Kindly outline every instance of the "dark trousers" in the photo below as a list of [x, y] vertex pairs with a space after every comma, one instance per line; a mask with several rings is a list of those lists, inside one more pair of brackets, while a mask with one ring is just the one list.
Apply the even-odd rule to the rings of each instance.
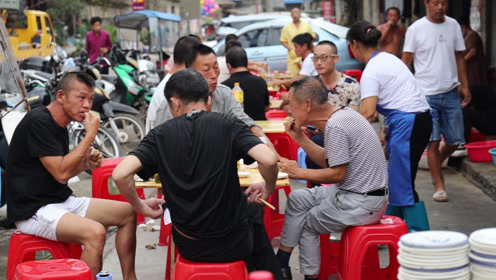
[[463, 109], [464, 127], [464, 131], [465, 141], [468, 142], [472, 126], [479, 130], [483, 134], [487, 136], [492, 136], [496, 135], [496, 126], [494, 125], [494, 121], [496, 118], [496, 111], [492, 112], [488, 112], [475, 109], [471, 107], [465, 107]]
[[215, 238], [208, 238], [192, 240], [185, 237], [178, 233], [173, 227], [172, 234], [176, 245], [182, 257], [195, 262], [204, 262], [217, 263], [232, 262], [240, 260], [244, 260], [249, 271], [258, 270], [266, 270], [271, 272], [276, 280], [282, 279], [281, 271], [279, 263], [276, 258], [271, 244], [267, 236], [263, 222], [262, 212], [258, 204], [248, 204], [244, 221], [239, 226], [226, 236]]

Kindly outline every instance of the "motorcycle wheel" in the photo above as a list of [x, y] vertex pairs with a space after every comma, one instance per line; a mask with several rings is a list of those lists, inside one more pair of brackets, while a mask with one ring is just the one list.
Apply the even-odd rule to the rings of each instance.
[[[145, 136], [145, 129], [144, 124], [139, 118], [139, 117], [131, 114], [123, 113], [118, 113], [114, 115], [113, 119], [119, 131], [117, 136], [114, 134], [119, 141], [122, 152], [126, 154], [136, 148]], [[115, 132], [113, 130], [109, 121], [105, 121], [102, 125], [106, 129], [111, 132]]]
[[[122, 156], [122, 152], [120, 147], [119, 142], [112, 133], [103, 127], [99, 127], [92, 146], [100, 151], [104, 159], [109, 158], [116, 158]], [[76, 132], [74, 142], [74, 147], [76, 147], [79, 143], [85, 136], [85, 130], [80, 130]], [[85, 171], [90, 174], [93, 172], [89, 169]]]

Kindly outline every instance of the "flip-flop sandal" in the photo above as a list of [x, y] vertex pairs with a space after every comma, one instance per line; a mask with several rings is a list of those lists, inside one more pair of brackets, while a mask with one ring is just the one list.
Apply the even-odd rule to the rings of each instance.
[[439, 190], [433, 194], [433, 200], [436, 202], [447, 202], [449, 200], [448, 197], [447, 192], [444, 190]]

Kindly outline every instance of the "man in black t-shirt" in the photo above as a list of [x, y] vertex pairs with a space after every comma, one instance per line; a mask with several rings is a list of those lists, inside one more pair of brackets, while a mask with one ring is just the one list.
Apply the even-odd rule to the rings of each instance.
[[[271, 245], [264, 229], [258, 198], [266, 199], [274, 191], [277, 178], [277, 155], [252, 133], [246, 124], [231, 116], [206, 111], [209, 98], [209, 86], [200, 72], [192, 69], [184, 69], [173, 74], [166, 85], [165, 94], [171, 112], [174, 118], [152, 129], [136, 149], [117, 166], [113, 173], [113, 179], [120, 191], [138, 212], [148, 215], [151, 210], [136, 194], [133, 176], [136, 172], [141, 178], [148, 178], [158, 171], [160, 176], [164, 193], [171, 216], [173, 227], [172, 235], [182, 257], [197, 262], [230, 262], [244, 259], [249, 269], [268, 270], [274, 273], [277, 279], [281, 279], [281, 273]], [[236, 163], [240, 158], [253, 159], [258, 162], [259, 169], [265, 181], [251, 185], [244, 193], [241, 193]]]
[[240, 47], [232, 47], [226, 54], [226, 62], [231, 74], [231, 77], [222, 83], [232, 89], [237, 81], [244, 93], [244, 100], [243, 104], [245, 113], [253, 119], [256, 120], [266, 120], [265, 112], [269, 110], [269, 94], [265, 80], [250, 73], [247, 67], [248, 63], [246, 52]]
[[[9, 150], [6, 171], [6, 184], [8, 204], [8, 218], [10, 222], [15, 222], [16, 226], [21, 232], [53, 240], [79, 244], [85, 246], [81, 258], [90, 268], [94, 277], [102, 268], [102, 254], [106, 239], [106, 229], [110, 226], [118, 226], [116, 245], [121, 265], [123, 279], [136, 279], [134, 268], [136, 237], [136, 215], [129, 203], [107, 200], [72, 196], [72, 191], [67, 184], [68, 180], [86, 169], [98, 168], [102, 161], [102, 155], [91, 157], [92, 145], [97, 133], [100, 121], [96, 115], [89, 113], [93, 100], [95, 83], [91, 77], [83, 73], [67, 73], [60, 81], [54, 101], [47, 107], [38, 108], [27, 113], [14, 132]], [[67, 125], [72, 121], [85, 122], [85, 136], [74, 150], [69, 152]], [[149, 201], [151, 207], [159, 208], [161, 201]]]

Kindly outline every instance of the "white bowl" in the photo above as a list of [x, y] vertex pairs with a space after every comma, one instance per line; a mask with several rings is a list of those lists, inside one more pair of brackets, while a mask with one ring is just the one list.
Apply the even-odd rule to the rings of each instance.
[[405, 245], [403, 246], [413, 248], [436, 249], [449, 249], [462, 247], [468, 245], [468, 239], [467, 235], [459, 232], [449, 231], [424, 231], [420, 232], [409, 233], [401, 236], [400, 241], [400, 245]]
[[289, 177], [288, 176], [288, 174], [283, 172], [278, 172], [277, 179], [281, 179]]

